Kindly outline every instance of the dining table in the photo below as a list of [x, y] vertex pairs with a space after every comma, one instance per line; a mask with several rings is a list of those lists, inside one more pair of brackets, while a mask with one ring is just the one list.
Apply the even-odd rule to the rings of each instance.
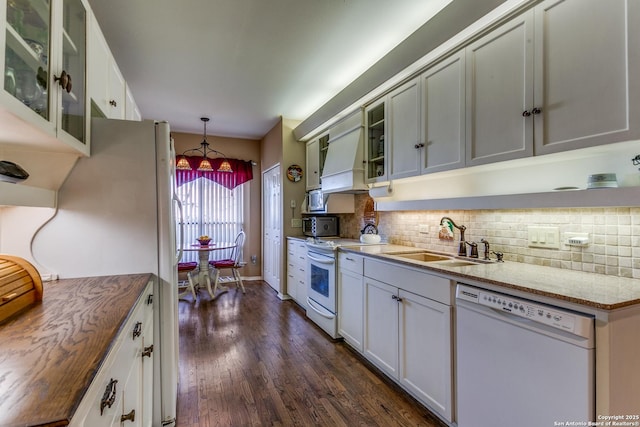
[[[212, 268], [209, 263], [210, 254], [215, 251], [227, 250], [234, 248], [235, 243], [231, 242], [211, 242], [206, 245], [199, 244], [194, 244], [183, 247], [183, 251], [188, 252], [198, 251], [198, 265], [197, 286], [199, 287], [205, 285], [212, 299], [214, 298], [213, 292], [211, 286], [211, 276], [210, 271]], [[218, 289], [222, 292], [229, 290], [225, 286], [218, 286]]]

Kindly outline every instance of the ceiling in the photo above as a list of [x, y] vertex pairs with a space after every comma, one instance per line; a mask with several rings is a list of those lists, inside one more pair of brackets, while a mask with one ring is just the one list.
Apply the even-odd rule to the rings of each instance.
[[448, 4], [451, 0], [185, 0], [89, 0], [103, 33], [145, 119], [167, 120], [175, 132], [202, 133], [201, 116], [210, 116], [207, 134], [260, 140], [282, 117], [303, 121]]

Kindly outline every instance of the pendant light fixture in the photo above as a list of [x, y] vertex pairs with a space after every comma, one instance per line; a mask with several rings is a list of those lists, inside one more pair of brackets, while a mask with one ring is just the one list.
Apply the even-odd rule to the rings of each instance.
[[214, 170], [206, 153], [214, 153], [224, 158], [217, 171], [220, 172], [233, 172], [233, 171], [229, 162], [224, 154], [216, 150], [209, 148], [209, 144], [207, 141], [206, 127], [207, 123], [210, 119], [207, 117], [201, 117], [201, 120], [204, 124], [204, 136], [203, 140], [200, 144], [201, 148], [197, 148], [186, 150], [180, 157], [176, 165], [176, 169], [183, 170], [193, 170], [186, 158], [187, 153], [196, 152], [201, 154], [202, 158], [198, 166], [197, 170], [203, 172], [212, 172]]

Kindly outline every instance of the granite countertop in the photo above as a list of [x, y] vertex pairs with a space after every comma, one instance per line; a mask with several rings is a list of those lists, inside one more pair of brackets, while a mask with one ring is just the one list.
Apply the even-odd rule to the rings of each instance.
[[153, 275], [147, 274], [126, 275], [68, 279], [45, 283], [42, 302], [11, 318], [0, 327], [0, 426], [60, 426], [68, 424], [117, 336]]
[[445, 264], [431, 263], [410, 260], [396, 256], [390, 253], [406, 253], [426, 251], [418, 248], [395, 245], [378, 245], [374, 246], [358, 246], [340, 247], [341, 251], [358, 253], [387, 261], [391, 261], [440, 273], [444, 273], [456, 280], [468, 280], [526, 292], [604, 310], [612, 310], [640, 304], [640, 280], [627, 278], [548, 267], [507, 261], [503, 263], [482, 263], [466, 266], [450, 266]]

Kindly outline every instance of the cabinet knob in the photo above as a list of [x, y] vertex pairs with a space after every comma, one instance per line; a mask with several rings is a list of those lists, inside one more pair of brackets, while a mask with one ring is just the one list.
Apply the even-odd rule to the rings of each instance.
[[100, 414], [103, 415], [104, 409], [108, 407], [109, 409], [115, 401], [116, 395], [116, 386], [117, 380], [111, 379], [105, 388], [105, 391], [101, 400], [100, 405]]
[[535, 115], [536, 115], [541, 113], [541, 109], [536, 107], [532, 109], [531, 113]]
[[133, 339], [134, 339], [140, 336], [142, 332], [142, 322], [137, 322], [134, 327], [133, 332]]
[[109, 101], [109, 104], [114, 107], [117, 107], [117, 103], [116, 101], [112, 99], [112, 100]]
[[522, 114], [523, 117], [527, 117], [531, 116], [531, 112], [529, 111], [524, 111]]
[[142, 352], [142, 358], [147, 357], [151, 357], [152, 353], [153, 353], [154, 347], [152, 344], [151, 346], [145, 347], [143, 351]]
[[54, 82], [57, 82], [60, 86], [61, 87], [69, 93], [71, 92], [72, 87], [71, 76], [64, 70], [63, 70], [60, 75], [59, 77], [54, 75]]
[[121, 423], [126, 421], [130, 421], [134, 422], [135, 420], [135, 409], [133, 409], [127, 414], [125, 414], [121, 416]]
[[415, 144], [414, 147], [415, 149], [419, 149], [420, 148], [420, 144]]
[[399, 303], [403, 301], [403, 299], [402, 298], [397, 296], [398, 295], [392, 295], [392, 299], [396, 300]]

